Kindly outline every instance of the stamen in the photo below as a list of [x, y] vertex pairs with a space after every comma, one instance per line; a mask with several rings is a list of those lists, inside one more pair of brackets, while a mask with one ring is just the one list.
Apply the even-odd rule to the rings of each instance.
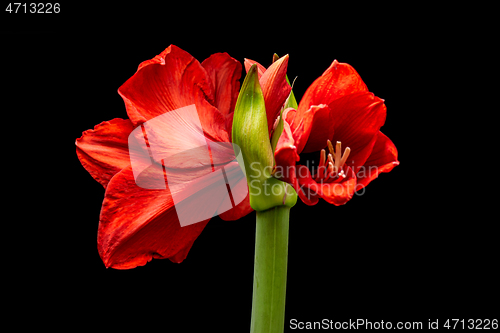
[[335, 153], [335, 167], [336, 171], [338, 171], [340, 167], [341, 153], [341, 142], [339, 141], [336, 142]]
[[[329, 165], [331, 164], [333, 169], [334, 162], [332, 154], [328, 154], [327, 164]], [[325, 169], [325, 177], [328, 177], [330, 172]]]
[[332, 141], [328, 140], [327, 141], [328, 148], [331, 154], [334, 155], [333, 147], [331, 142]]
[[331, 175], [333, 173], [333, 169], [334, 167], [332, 163], [330, 161], [328, 164], [327, 177]]
[[320, 159], [318, 167], [314, 177], [315, 181], [318, 182], [324, 175], [324, 173], [326, 169], [325, 163], [326, 159], [326, 153], [324, 149], [322, 149], [320, 153]]
[[344, 156], [343, 154], [342, 158], [340, 162], [340, 167], [342, 167], [345, 163], [350, 153], [350, 149], [351, 148], [347, 147], [344, 152]]
[[349, 147], [346, 147], [343, 156], [341, 152], [342, 148], [341, 141], [336, 141], [335, 152], [332, 144], [330, 140], [327, 140], [327, 145], [330, 152], [328, 156], [328, 160], [332, 165], [332, 169], [334, 173], [332, 176], [335, 176], [336, 173], [339, 177], [341, 176], [346, 177], [345, 173], [343, 172], [342, 168], [345, 163], [346, 162], [351, 150]]
[[332, 154], [328, 154], [328, 161], [332, 163], [333, 165], [334, 163], [334, 162]]
[[320, 157], [319, 166], [323, 166], [325, 164], [326, 158], [326, 153], [324, 149], [322, 149], [320, 153]]
[[327, 144], [329, 152], [326, 157], [326, 150], [322, 149], [320, 153], [320, 159], [319, 164], [318, 171], [315, 177], [314, 176], [316, 182], [330, 181], [335, 177], [340, 177], [345, 178], [347, 176], [342, 168], [346, 162], [350, 154], [351, 149], [348, 147], [345, 148], [344, 154], [341, 153], [342, 146], [340, 141], [336, 141], [335, 150], [330, 140], [327, 140]]

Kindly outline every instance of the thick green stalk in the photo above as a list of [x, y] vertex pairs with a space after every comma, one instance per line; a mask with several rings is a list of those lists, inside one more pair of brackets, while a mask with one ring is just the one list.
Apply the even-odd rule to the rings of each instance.
[[288, 242], [289, 214], [290, 208], [294, 206], [297, 200], [297, 193], [291, 185], [273, 176], [272, 170], [275, 166], [274, 153], [281, 134], [283, 130], [283, 120], [281, 119], [270, 140], [269, 136], [265, 101], [258, 77], [257, 65], [253, 64], [249, 70], [241, 87], [235, 107], [233, 119], [232, 134], [232, 142], [241, 150], [241, 154], [237, 154], [239, 165], [244, 168], [249, 188], [249, 204], [257, 213], [253, 295], [251, 329], [251, 333], [283, 333], [284, 326]]
[[254, 276], [252, 310], [251, 329], [251, 333], [282, 333], [284, 330], [286, 285], [287, 269], [288, 245], [289, 219], [290, 206], [277, 206], [264, 211], [257, 211]]

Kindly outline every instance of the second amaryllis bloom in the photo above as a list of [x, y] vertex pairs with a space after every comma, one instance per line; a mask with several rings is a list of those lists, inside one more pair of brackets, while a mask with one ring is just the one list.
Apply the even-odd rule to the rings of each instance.
[[[163, 149], [161, 142], [169, 143], [170, 154], [178, 153], [200, 144], [229, 143], [231, 138], [232, 114], [238, 95], [242, 65], [226, 53], [217, 53], [200, 63], [188, 53], [172, 44], [159, 55], [140, 64], [135, 74], [120, 87], [118, 91], [125, 103], [128, 119], [115, 119], [106, 121], [83, 133], [82, 137], [76, 140], [78, 158], [91, 176], [104, 186], [106, 190], [99, 219], [98, 238], [98, 251], [106, 267], [126, 269], [144, 265], [153, 258], [167, 258], [174, 262], [182, 262], [193, 244], [208, 222], [209, 218], [193, 225], [181, 226], [176, 211], [173, 196], [193, 197], [199, 194], [200, 188], [199, 183], [191, 177], [182, 180], [187, 174], [186, 169], [190, 168], [195, 171], [197, 176], [209, 176], [218, 168], [216, 160], [212, 161], [212, 166], [194, 165], [187, 159], [161, 160], [160, 168], [150, 169], [163, 179], [163, 171], [168, 167], [173, 177], [178, 176], [182, 185], [174, 194], [171, 188], [153, 190], [138, 186], [131, 163], [129, 137], [134, 130], [144, 131], [148, 121], [183, 107], [195, 105], [203, 132], [193, 130], [195, 124], [188, 119], [179, 119], [174, 129], [172, 123], [165, 122], [153, 131], [148, 132], [150, 142], [154, 138], [159, 144], [158, 151]], [[212, 215], [218, 215], [227, 220], [236, 220], [252, 211], [247, 198], [232, 209], [219, 213], [218, 208], [231, 198], [226, 197], [210, 207]], [[247, 186], [244, 178], [234, 187]], [[218, 191], [213, 187], [207, 187], [206, 191]]]
[[[284, 130], [278, 142], [275, 153], [276, 167], [275, 176], [293, 185], [303, 202], [309, 205], [315, 205], [321, 197], [333, 205], [342, 205], [351, 199], [354, 193], [367, 185], [381, 173], [390, 171], [399, 164], [397, 149], [391, 140], [379, 130], [386, 120], [386, 107], [383, 100], [371, 93], [359, 75], [352, 66], [335, 61], [306, 91], [297, 108], [288, 108], [283, 112]], [[301, 160], [300, 153], [316, 152], [320, 156], [318, 165], [312, 166]], [[247, 58], [244, 65], [247, 70], [256, 62]], [[263, 78], [267, 69], [257, 63]]]

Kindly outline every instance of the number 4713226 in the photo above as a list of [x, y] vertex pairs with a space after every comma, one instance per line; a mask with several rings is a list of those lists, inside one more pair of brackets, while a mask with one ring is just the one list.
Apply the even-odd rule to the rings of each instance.
[[498, 319], [449, 319], [445, 321], [444, 327], [448, 329], [493, 329], [497, 330], [499, 326]]
[[47, 14], [56, 13], [60, 13], [61, 8], [59, 3], [9, 3], [5, 11], [11, 13], [43, 13]]

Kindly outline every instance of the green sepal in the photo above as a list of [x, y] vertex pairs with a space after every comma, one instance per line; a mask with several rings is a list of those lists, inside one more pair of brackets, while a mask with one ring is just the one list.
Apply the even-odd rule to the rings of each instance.
[[274, 157], [269, 138], [265, 103], [261, 87], [258, 79], [257, 66], [255, 63], [249, 70], [241, 87], [235, 107], [232, 130], [232, 142], [240, 147], [247, 175], [247, 178], [263, 180], [271, 176], [272, 167], [274, 164]]
[[[292, 90], [291, 89], [290, 95], [287, 100], [285, 104], [284, 109], [290, 108], [289, 107], [294, 109], [297, 110], [298, 106], [298, 104]], [[286, 79], [287, 83], [293, 87], [290, 83], [290, 82], [287, 76], [286, 75]]]
[[273, 63], [279, 59], [280, 57], [275, 53], [274, 52], [273, 57], [272, 63]]

